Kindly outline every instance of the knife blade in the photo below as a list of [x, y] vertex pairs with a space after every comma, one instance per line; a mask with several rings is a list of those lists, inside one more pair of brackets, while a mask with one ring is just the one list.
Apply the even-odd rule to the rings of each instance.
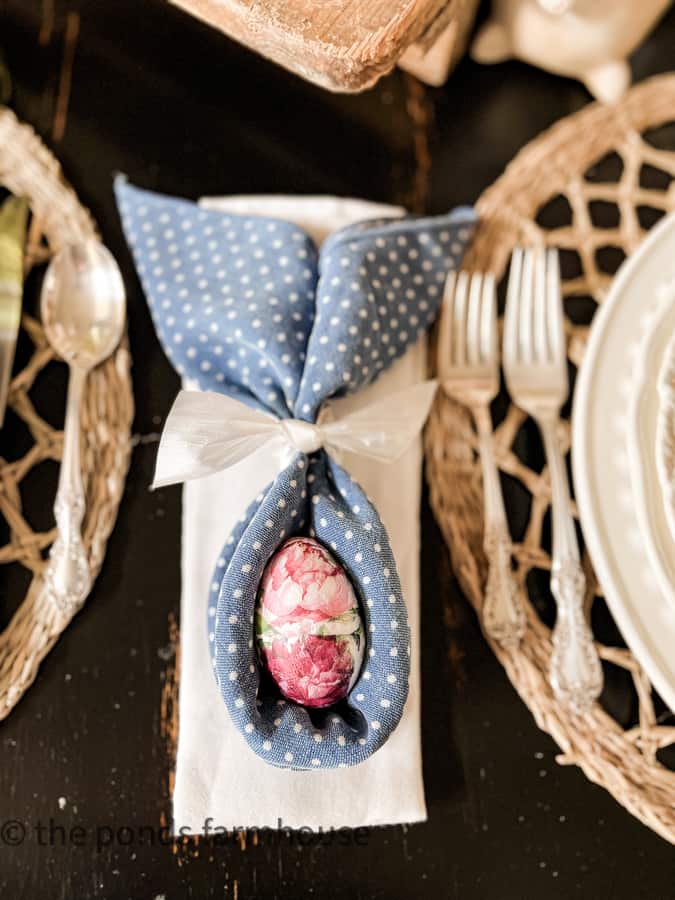
[[10, 381], [20, 323], [23, 287], [23, 253], [28, 217], [28, 204], [24, 198], [9, 196], [0, 208], [0, 428], [3, 425]]

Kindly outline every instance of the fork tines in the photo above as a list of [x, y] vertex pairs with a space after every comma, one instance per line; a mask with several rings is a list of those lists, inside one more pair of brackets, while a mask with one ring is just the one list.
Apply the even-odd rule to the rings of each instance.
[[479, 390], [488, 390], [495, 393], [498, 386], [498, 358], [495, 279], [492, 274], [472, 273], [463, 271], [458, 274], [451, 274], [446, 282], [439, 336], [439, 376], [449, 392], [453, 393], [453, 385], [470, 384]]
[[516, 248], [513, 252], [507, 294], [504, 328], [504, 365], [507, 370], [519, 364], [528, 365], [535, 363], [559, 364], [565, 360], [565, 340], [560, 289], [560, 274], [558, 253], [556, 249], [530, 248]]

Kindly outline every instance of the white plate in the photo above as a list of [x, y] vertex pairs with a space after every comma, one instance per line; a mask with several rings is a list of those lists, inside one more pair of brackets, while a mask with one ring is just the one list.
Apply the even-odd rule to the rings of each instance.
[[[672, 332], [658, 379], [659, 408], [657, 422], [657, 468], [664, 500], [666, 515], [672, 538], [675, 545], [675, 332]], [[673, 302], [675, 305], [675, 286], [673, 292]]]
[[660, 288], [675, 279], [675, 215], [670, 216], [654, 228], [636, 253], [624, 263], [594, 321], [575, 393], [573, 420], [573, 467], [576, 496], [583, 530], [591, 559], [613, 616], [633, 652], [664, 701], [675, 711], [675, 606], [668, 602], [650, 566], [649, 553], [635, 513], [637, 502], [632, 485], [628, 450], [629, 414], [641, 341], [651, 317], [656, 313]]
[[675, 543], [671, 532], [667, 505], [670, 501], [665, 492], [659, 462], [664, 450], [657, 433], [663, 430], [662, 392], [659, 388], [660, 373], [664, 366], [675, 329], [675, 281], [663, 286], [656, 297], [656, 313], [649, 321], [648, 328], [642, 340], [635, 372], [635, 382], [629, 410], [629, 419], [627, 435], [631, 482], [636, 505], [636, 515], [645, 543], [649, 561], [662, 592], [669, 602], [675, 606]]

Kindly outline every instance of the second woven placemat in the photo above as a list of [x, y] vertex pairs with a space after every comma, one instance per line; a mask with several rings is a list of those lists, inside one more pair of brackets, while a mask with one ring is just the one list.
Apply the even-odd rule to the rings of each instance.
[[[675, 204], [675, 75], [660, 76], [635, 87], [617, 107], [593, 105], [562, 121], [525, 148], [476, 205], [482, 223], [464, 268], [495, 272], [501, 279], [512, 250], [518, 244], [560, 247], [570, 363], [574, 372], [583, 358], [589, 325], [621, 261], [637, 247], [647, 229]], [[585, 717], [574, 716], [557, 703], [547, 681], [554, 607], [548, 586], [550, 574], [550, 484], [533, 423], [502, 394], [495, 404], [495, 449], [507, 496], [519, 588], [527, 596], [528, 626], [522, 645], [513, 652], [491, 645], [540, 727], [551, 735], [561, 748], [560, 763], [579, 765], [590, 779], [604, 787], [633, 814], [670, 842], [675, 842], [675, 717], [662, 703], [612, 621], [586, 553], [583, 559], [589, 586], [587, 600], [608, 686], [601, 699]], [[424, 438], [432, 505], [451, 552], [454, 570], [466, 595], [480, 616], [486, 568], [482, 547], [482, 487], [476, 441], [468, 412], [439, 392]], [[566, 420], [565, 431], [569, 448], [570, 430]]]

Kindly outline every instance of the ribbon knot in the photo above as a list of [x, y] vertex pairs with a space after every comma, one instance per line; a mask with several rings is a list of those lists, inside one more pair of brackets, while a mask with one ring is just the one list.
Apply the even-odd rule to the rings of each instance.
[[296, 419], [286, 419], [279, 421], [285, 433], [289, 444], [298, 451], [308, 455], [320, 449], [324, 443], [321, 427], [317, 424], [310, 423]]

